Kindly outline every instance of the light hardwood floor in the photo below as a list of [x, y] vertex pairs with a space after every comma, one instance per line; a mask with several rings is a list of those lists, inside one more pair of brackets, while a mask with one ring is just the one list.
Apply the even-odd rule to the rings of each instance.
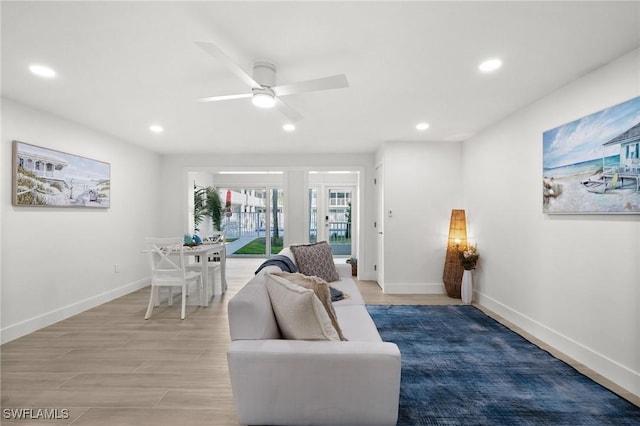
[[[39, 425], [56, 424], [119, 426], [237, 425], [226, 361], [226, 349], [229, 343], [226, 303], [251, 277], [262, 259], [234, 259], [228, 261], [227, 273], [229, 288], [224, 296], [216, 296], [209, 308], [188, 307], [186, 320], [180, 321], [178, 297], [172, 307], [162, 306], [154, 309], [151, 319], [144, 321], [149, 289], [143, 289], [1, 346], [1, 424]], [[367, 304], [456, 304], [460, 301], [437, 295], [383, 295], [375, 282], [361, 281], [359, 285]], [[58, 409], [50, 412], [64, 418], [68, 410], [69, 418], [50, 421], [35, 419], [31, 421], [9, 419], [12, 410], [35, 409], [28, 416], [35, 417], [41, 414], [37, 409]], [[601, 381], [639, 406], [640, 399], [622, 391], [573, 361], [545, 346], [541, 345], [596, 380]], [[531, 336], [524, 336], [538, 344]]]

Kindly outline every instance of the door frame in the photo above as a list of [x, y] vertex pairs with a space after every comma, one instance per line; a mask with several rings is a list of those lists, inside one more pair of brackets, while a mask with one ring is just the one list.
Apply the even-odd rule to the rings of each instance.
[[[319, 241], [327, 240], [330, 244], [330, 235], [327, 236], [329, 211], [330, 206], [329, 199], [330, 190], [343, 190], [351, 192], [351, 244], [350, 255], [335, 255], [335, 257], [353, 257], [357, 247], [356, 243], [359, 235], [358, 222], [358, 183], [352, 183], [342, 184], [336, 183], [318, 183], [309, 185], [309, 189], [316, 189], [316, 240]], [[311, 204], [309, 207], [309, 217], [310, 216]]]

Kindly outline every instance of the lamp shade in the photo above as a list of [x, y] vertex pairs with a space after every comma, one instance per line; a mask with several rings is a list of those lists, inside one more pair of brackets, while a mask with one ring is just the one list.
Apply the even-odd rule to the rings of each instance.
[[453, 209], [451, 215], [450, 224], [448, 238], [448, 246], [457, 246], [461, 248], [466, 248], [467, 244], [467, 234], [466, 219], [465, 210], [459, 210]]
[[443, 282], [448, 296], [454, 298], [461, 298], [461, 283], [464, 270], [459, 257], [459, 250], [465, 250], [467, 246], [466, 217], [465, 210], [459, 210], [453, 209], [451, 215], [446, 256], [443, 277]]

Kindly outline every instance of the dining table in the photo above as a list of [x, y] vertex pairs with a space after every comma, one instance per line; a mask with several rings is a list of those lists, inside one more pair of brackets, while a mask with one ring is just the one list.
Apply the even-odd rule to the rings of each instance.
[[213, 283], [209, 279], [209, 264], [208, 259], [212, 257], [219, 257], [220, 261], [221, 289], [221, 294], [224, 294], [227, 288], [226, 273], [226, 246], [225, 242], [204, 242], [195, 246], [184, 245], [183, 254], [194, 258], [192, 264], [200, 266], [205, 292], [205, 299], [201, 302], [202, 306], [208, 306], [210, 300], [215, 295]]
[[[215, 294], [214, 282], [210, 281], [209, 268], [209, 263], [208, 259], [214, 257], [219, 257], [220, 263], [221, 287], [221, 294], [225, 293], [228, 287], [226, 279], [226, 243], [222, 241], [220, 242], [205, 242], [195, 245], [185, 245], [182, 250], [184, 256], [193, 257], [193, 261], [187, 266], [198, 267], [201, 273], [205, 294], [198, 298], [199, 302], [194, 304], [206, 307]], [[195, 298], [188, 298], [187, 304], [192, 305]], [[140, 253], [147, 253], [150, 251], [146, 249]]]

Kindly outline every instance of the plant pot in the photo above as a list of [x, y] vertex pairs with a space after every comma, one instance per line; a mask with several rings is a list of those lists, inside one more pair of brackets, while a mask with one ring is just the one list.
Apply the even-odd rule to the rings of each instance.
[[353, 258], [349, 258], [351, 259], [347, 259], [346, 262], [347, 263], [351, 264], [352, 272], [352, 276], [357, 276], [357, 259]]

